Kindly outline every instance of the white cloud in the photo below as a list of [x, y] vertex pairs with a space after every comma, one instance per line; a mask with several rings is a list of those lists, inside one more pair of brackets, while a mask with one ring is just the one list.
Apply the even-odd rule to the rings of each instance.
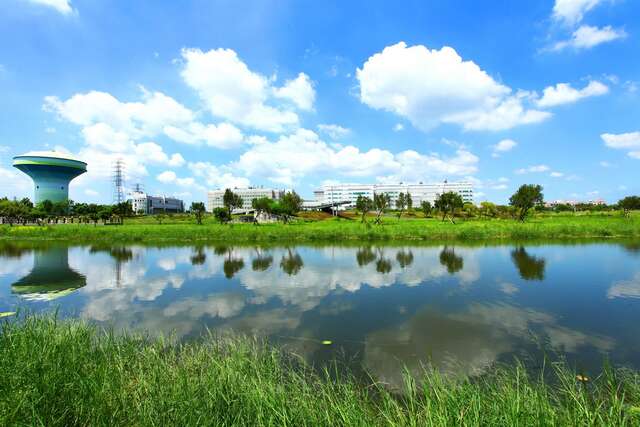
[[360, 84], [360, 101], [373, 108], [386, 110], [408, 119], [419, 129], [428, 130], [442, 123], [458, 124], [467, 130], [502, 130], [525, 124], [540, 122], [550, 117], [550, 113], [525, 108], [523, 104], [530, 97], [527, 92], [513, 93], [512, 89], [496, 81], [472, 61], [464, 61], [453, 48], [446, 46], [439, 50], [431, 50], [421, 45], [408, 47], [404, 42], [399, 42], [370, 57], [357, 72], [357, 78]]
[[602, 0], [556, 0], [553, 9], [553, 18], [566, 24], [571, 26], [575, 25], [581, 21], [586, 13], [604, 1]]
[[175, 172], [171, 171], [165, 171], [161, 173], [155, 178], [162, 183], [173, 183], [176, 179], [177, 177]]
[[582, 25], [578, 29], [574, 31], [570, 39], [557, 42], [551, 46], [550, 50], [555, 51], [560, 51], [567, 48], [572, 48], [578, 50], [591, 48], [603, 43], [625, 38], [627, 35], [623, 29], [617, 29], [607, 26], [600, 28], [586, 25]]
[[164, 133], [172, 139], [176, 141], [188, 144], [197, 144], [204, 143], [210, 146], [221, 149], [232, 149], [241, 146], [243, 142], [243, 134], [238, 128], [231, 124], [226, 123], [204, 125], [198, 122], [194, 122], [186, 126], [181, 127], [171, 126], [164, 127]]
[[[233, 50], [220, 48], [204, 52], [199, 49], [183, 49], [182, 54], [185, 63], [181, 74], [186, 83], [197, 92], [212, 114], [230, 121], [261, 130], [275, 132], [281, 132], [288, 128], [297, 126], [299, 119], [294, 111], [266, 104], [272, 98], [276, 98], [275, 91], [270, 80], [261, 74], [251, 71]], [[287, 87], [282, 88], [284, 96], [307, 107], [310, 97], [308, 88], [304, 87], [307, 82], [305, 78], [300, 76]]]
[[637, 132], [632, 132], [620, 134], [614, 134], [606, 133], [601, 135], [601, 137], [607, 147], [615, 149], [628, 150], [627, 155], [635, 159], [640, 159], [640, 132], [636, 131]]
[[560, 178], [564, 176], [564, 174], [560, 172], [554, 171], [550, 173], [550, 177], [556, 178]]
[[511, 139], [503, 139], [493, 146], [493, 152], [492, 156], [494, 157], [498, 157], [499, 153], [506, 152], [510, 151], [517, 146], [517, 142]]
[[60, 13], [66, 15], [73, 13], [74, 11], [71, 5], [71, 0], [28, 0], [29, 2], [53, 8]]
[[223, 188], [245, 188], [249, 186], [251, 182], [247, 178], [234, 175], [228, 168], [216, 166], [208, 162], [197, 162], [188, 164], [189, 168], [195, 176], [202, 178], [206, 184], [210, 189]]
[[296, 79], [286, 81], [284, 86], [280, 88], [274, 88], [274, 97], [288, 100], [294, 103], [299, 109], [307, 111], [313, 110], [313, 106], [315, 99], [315, 91], [309, 76], [304, 73], [300, 73]]
[[515, 171], [516, 174], [537, 173], [548, 172], [550, 168], [546, 165], [535, 165], [527, 168], [522, 168]]
[[394, 131], [397, 132], [404, 130], [404, 125], [401, 123], [397, 123], [393, 128]]
[[383, 179], [415, 179], [416, 177], [471, 174], [477, 171], [478, 157], [463, 149], [459, 149], [453, 157], [448, 158], [433, 154], [426, 155], [409, 150], [394, 154], [389, 151], [375, 148], [364, 152], [354, 146], [333, 147], [323, 142], [315, 132], [305, 129], [298, 129], [294, 134], [282, 136], [275, 142], [263, 142], [254, 146], [240, 157], [237, 163], [231, 165], [232, 169], [239, 170], [248, 176], [259, 176], [281, 184], [291, 185], [305, 175], [316, 173], [328, 173], [354, 177], [377, 176]]
[[599, 165], [604, 168], [609, 168], [613, 166], [612, 164], [606, 161], [603, 161], [599, 162]]
[[351, 133], [350, 129], [334, 124], [318, 124], [318, 130], [323, 133], [327, 135], [334, 140], [340, 139], [350, 134]]
[[608, 93], [610, 88], [598, 81], [590, 81], [588, 85], [581, 89], [574, 89], [569, 83], [559, 83], [554, 86], [550, 86], [544, 89], [542, 98], [537, 101], [537, 105], [542, 108], [546, 108], [566, 104], [574, 103], [584, 98], [595, 96], [600, 96]]

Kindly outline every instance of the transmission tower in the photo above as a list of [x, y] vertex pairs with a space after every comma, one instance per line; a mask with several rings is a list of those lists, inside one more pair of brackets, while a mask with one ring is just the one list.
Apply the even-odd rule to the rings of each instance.
[[123, 160], [119, 158], [114, 162], [113, 166], [113, 170], [112, 181], [114, 186], [113, 199], [114, 204], [118, 204], [125, 201], [124, 182], [125, 169], [125, 165]]

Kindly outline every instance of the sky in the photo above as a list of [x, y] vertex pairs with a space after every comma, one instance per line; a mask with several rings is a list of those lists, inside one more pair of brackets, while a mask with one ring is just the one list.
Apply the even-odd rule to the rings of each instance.
[[0, 166], [1, 196], [33, 197], [32, 182], [12, 165], [12, 157], [29, 151], [54, 150], [73, 155], [88, 163], [88, 172], [72, 182], [70, 196], [75, 201], [111, 203], [113, 195], [110, 173], [115, 159], [125, 161], [127, 188], [140, 182], [149, 194], [181, 197], [187, 201], [204, 201], [209, 189], [255, 186], [292, 189], [309, 199], [314, 189], [329, 183], [404, 183], [472, 180], [477, 199], [504, 203], [522, 183], [542, 184], [546, 200], [587, 200], [601, 198], [609, 202], [640, 192], [640, 3], [636, 0], [542, 0], [533, 2], [452, 0], [422, 1], [320, 1], [16, 0], [0, 0]]

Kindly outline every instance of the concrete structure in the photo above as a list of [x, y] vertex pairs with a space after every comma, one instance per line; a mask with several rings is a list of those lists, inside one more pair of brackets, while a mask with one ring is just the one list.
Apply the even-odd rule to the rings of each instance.
[[[252, 208], [252, 200], [259, 198], [266, 197], [276, 201], [283, 197], [286, 192], [285, 190], [281, 190], [261, 187], [249, 187], [247, 188], [235, 188], [230, 190], [242, 197], [243, 201], [243, 209], [248, 210]], [[208, 192], [207, 211], [211, 212], [216, 208], [224, 207], [223, 198], [226, 189], [218, 189], [216, 190], [212, 190]]]
[[131, 201], [133, 212], [137, 214], [139, 213], [146, 214], [171, 213], [180, 213], [185, 211], [184, 202], [180, 199], [162, 196], [152, 196], [140, 191], [133, 191], [128, 200]]
[[13, 166], [20, 170], [31, 177], [34, 183], [34, 201], [36, 204], [46, 200], [53, 202], [63, 202], [68, 200], [69, 194], [69, 185], [71, 180], [87, 171], [87, 164], [68, 155], [52, 151], [44, 151], [42, 152], [31, 152], [14, 157], [14, 161]]
[[322, 188], [313, 192], [316, 199], [316, 203], [321, 205], [345, 202], [350, 202], [346, 204], [342, 204], [341, 209], [348, 209], [355, 208], [356, 199], [361, 195], [373, 199], [374, 194], [380, 194], [385, 193], [390, 195], [391, 201], [391, 208], [394, 208], [397, 198], [400, 193], [410, 193], [414, 207], [419, 207], [423, 201], [429, 201], [432, 205], [440, 195], [446, 192], [455, 192], [461, 195], [464, 202], [473, 202], [473, 183], [464, 181], [462, 182], [449, 182], [445, 181], [440, 183], [396, 184], [344, 184], [323, 186]]

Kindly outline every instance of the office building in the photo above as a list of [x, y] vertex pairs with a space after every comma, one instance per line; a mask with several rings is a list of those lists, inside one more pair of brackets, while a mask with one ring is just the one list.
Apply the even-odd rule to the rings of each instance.
[[[283, 190], [259, 187], [250, 187], [246, 188], [235, 188], [230, 190], [241, 197], [243, 201], [243, 209], [251, 209], [253, 199], [261, 198], [265, 197], [277, 201], [287, 192]], [[224, 207], [223, 197], [226, 189], [218, 189], [216, 190], [212, 190], [208, 192], [207, 209], [210, 213], [216, 208]]]
[[180, 199], [162, 196], [152, 196], [140, 191], [135, 191], [131, 193], [129, 200], [131, 202], [134, 213], [139, 214], [177, 213], [184, 212], [184, 202]]
[[464, 202], [473, 202], [473, 183], [464, 181], [460, 182], [449, 182], [445, 181], [440, 183], [396, 184], [341, 184], [324, 186], [320, 189], [313, 192], [317, 203], [322, 204], [338, 203], [348, 201], [349, 203], [342, 206], [341, 209], [348, 209], [355, 208], [355, 204], [358, 196], [364, 196], [373, 199], [374, 194], [381, 194], [385, 193], [389, 195], [391, 199], [391, 208], [394, 208], [397, 198], [400, 193], [410, 193], [414, 207], [420, 206], [423, 201], [428, 201], [433, 205], [436, 199], [442, 194], [446, 192], [456, 192], [461, 196]]

